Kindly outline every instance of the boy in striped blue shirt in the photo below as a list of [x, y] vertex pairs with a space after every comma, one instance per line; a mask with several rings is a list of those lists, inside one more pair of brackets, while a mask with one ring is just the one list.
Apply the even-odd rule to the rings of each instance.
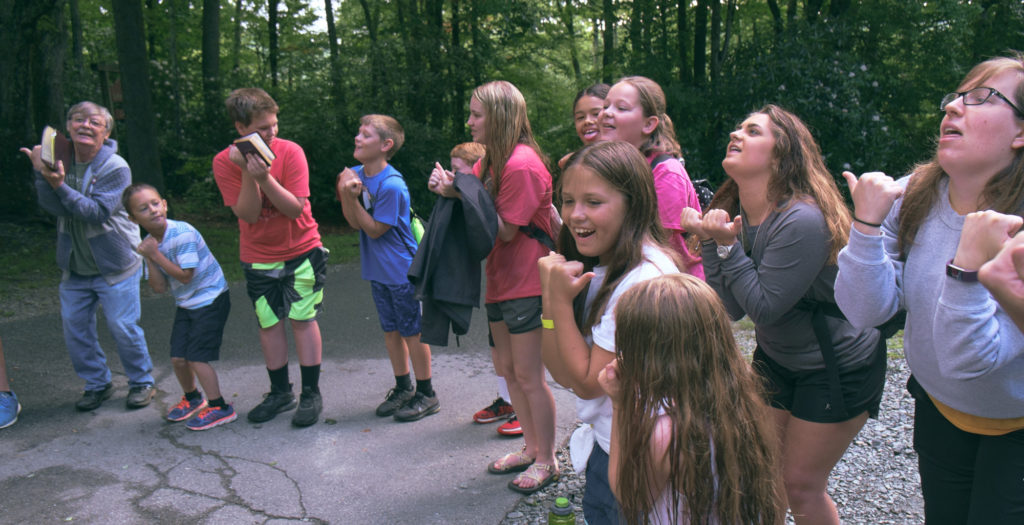
[[[183, 399], [166, 414], [169, 421], [185, 421], [189, 430], [204, 430], [236, 420], [237, 415], [232, 406], [226, 403], [221, 395], [217, 375], [209, 363], [218, 360], [224, 327], [230, 310], [230, 293], [221, 268], [198, 231], [188, 223], [166, 219], [167, 203], [151, 185], [134, 184], [126, 188], [122, 196], [124, 206], [131, 218], [150, 234], [138, 245], [137, 251], [146, 259], [149, 283], [154, 292], [161, 293], [169, 288], [175, 299], [177, 306], [171, 337], [171, 361], [176, 376], [184, 392]], [[195, 384], [196, 377], [208, 399], [204, 399]]]

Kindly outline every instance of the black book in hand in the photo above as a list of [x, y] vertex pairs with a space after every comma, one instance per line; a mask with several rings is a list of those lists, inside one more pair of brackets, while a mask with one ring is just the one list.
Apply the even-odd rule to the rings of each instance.
[[234, 140], [234, 144], [243, 155], [248, 155], [253, 154], [262, 160], [265, 164], [269, 166], [276, 156], [259, 134], [258, 132], [254, 132]]

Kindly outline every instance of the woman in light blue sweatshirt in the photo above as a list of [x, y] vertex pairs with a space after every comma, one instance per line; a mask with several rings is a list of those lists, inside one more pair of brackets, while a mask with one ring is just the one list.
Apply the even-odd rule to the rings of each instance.
[[989, 246], [994, 238], [1009, 238], [1011, 227], [987, 227], [976, 212], [986, 210], [1021, 215], [1024, 194], [1024, 54], [988, 60], [974, 67], [955, 91], [941, 100], [943, 115], [935, 158], [916, 167], [909, 177], [896, 181], [877, 171], [858, 178], [845, 172], [855, 206], [854, 222], [848, 245], [841, 251], [834, 296], [845, 315], [856, 326], [878, 326], [901, 308], [908, 311], [903, 346], [912, 374], [907, 387], [916, 400], [914, 446], [918, 454], [927, 523], [1024, 523], [1024, 336], [977, 278], [977, 270], [989, 258], [979, 246]]

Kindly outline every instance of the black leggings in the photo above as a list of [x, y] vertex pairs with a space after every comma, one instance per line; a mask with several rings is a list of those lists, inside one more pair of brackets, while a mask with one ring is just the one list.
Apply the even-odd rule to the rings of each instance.
[[928, 525], [945, 524], [1024, 524], [1024, 429], [1000, 436], [978, 435], [961, 430], [948, 421], [938, 410], [918, 382], [911, 376], [906, 387], [915, 399], [914, 448], [919, 457], [918, 461], [925, 506], [925, 520]]

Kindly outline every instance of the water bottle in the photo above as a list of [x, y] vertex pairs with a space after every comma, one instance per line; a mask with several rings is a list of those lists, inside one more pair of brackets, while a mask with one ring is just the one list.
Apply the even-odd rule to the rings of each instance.
[[576, 525], [575, 513], [569, 501], [566, 497], [557, 497], [549, 512], [548, 519], [548, 525]]

